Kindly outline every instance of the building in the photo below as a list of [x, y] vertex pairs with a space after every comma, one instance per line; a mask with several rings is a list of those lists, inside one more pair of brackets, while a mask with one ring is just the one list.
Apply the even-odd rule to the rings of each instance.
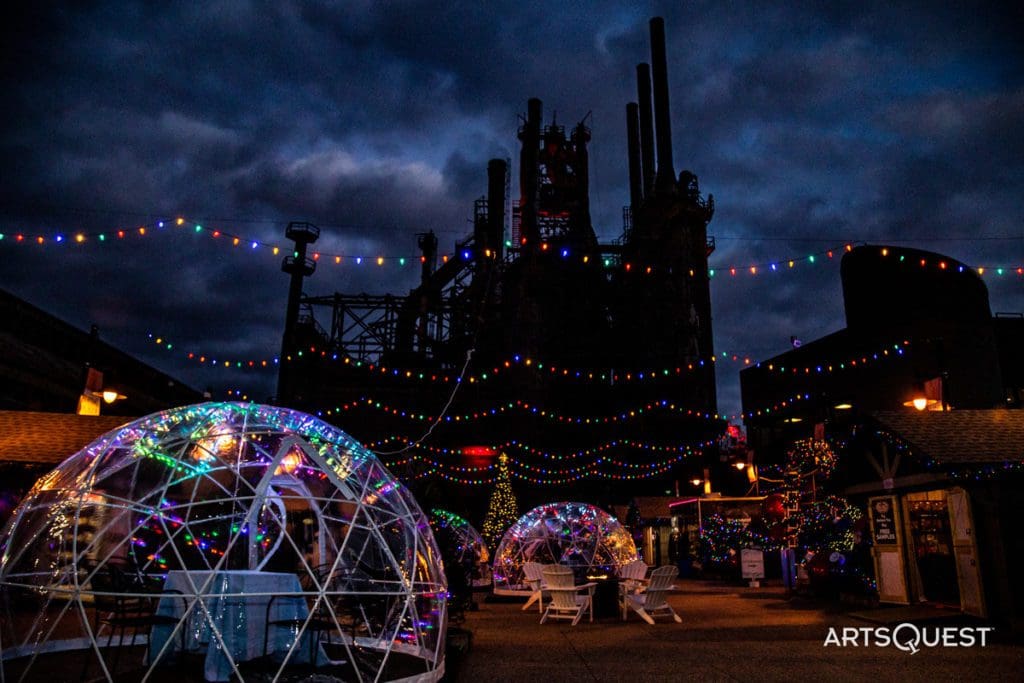
[[[203, 400], [203, 394], [102, 341], [95, 327], [87, 333], [0, 289], [0, 398], [0, 524], [14, 501], [32, 485], [38, 477], [103, 434], [138, 416]], [[91, 414], [77, 414], [82, 407], [93, 409]], [[111, 393], [112, 403], [105, 402], [103, 392]]]
[[[407, 293], [372, 296], [338, 293], [305, 297], [301, 291], [315, 282], [316, 254], [306, 255], [319, 235], [313, 226], [289, 226], [297, 247], [282, 266], [292, 279], [282, 352], [278, 402], [351, 425], [358, 422], [357, 436], [365, 442], [415, 440], [433, 423], [430, 446], [455, 457], [476, 445], [513, 449], [527, 443], [534, 451], [509, 452], [515, 462], [531, 461], [514, 473], [528, 480], [559, 478], [563, 486], [525, 492], [541, 503], [567, 489], [599, 503], [628, 500], [631, 495], [669, 494], [679, 479], [690, 479], [688, 468], [663, 467], [645, 482], [633, 475], [603, 482], [580, 476], [585, 468], [553, 467], [536, 450], [559, 456], [599, 448], [615, 461], [649, 465], [651, 458], [629, 445], [606, 446], [621, 437], [621, 421], [629, 419], [632, 440], [657, 445], [691, 443], [697, 461], [710, 451], [725, 425], [717, 415], [707, 259], [714, 246], [706, 231], [715, 209], [712, 196], [703, 197], [694, 173], [674, 171], [663, 22], [651, 20], [651, 64], [638, 65], [638, 102], [626, 106], [631, 194], [619, 240], [599, 242], [590, 215], [589, 150], [591, 135], [586, 118], [571, 126], [545, 122], [542, 101], [530, 98], [519, 129], [519, 200], [510, 202], [510, 162], [494, 158], [487, 167], [488, 194], [476, 202], [473, 231], [439, 260], [439, 242], [432, 231], [419, 235], [421, 283]], [[469, 478], [445, 465], [420, 462], [408, 465], [407, 480], [443, 471], [449, 484]], [[421, 422], [410, 426], [394, 418], [413, 415]]]
[[1024, 625], [1024, 592], [1012, 572], [1024, 555], [1024, 541], [1016, 526], [1024, 511], [1020, 490], [1024, 480], [1024, 411], [998, 408], [977, 410], [921, 411], [910, 409], [877, 412], [856, 421], [841, 459], [840, 472], [845, 497], [862, 503], [867, 510], [880, 600], [893, 603], [927, 602], [960, 607], [967, 614], [990, 618], [1018, 630]]
[[86, 387], [97, 401], [104, 390], [114, 390], [117, 400], [103, 405], [102, 412], [109, 415], [140, 416], [163, 409], [201, 401], [203, 394], [101, 340], [97, 327], [85, 332], [5, 291], [0, 290], [0, 387], [0, 410], [75, 413]]
[[1019, 518], [1024, 411], [1020, 411], [1022, 317], [991, 314], [985, 283], [976, 271], [940, 253], [870, 244], [845, 253], [841, 270], [847, 327], [740, 372], [748, 443], [759, 465], [785, 463], [784, 452], [799, 438], [829, 439], [841, 455], [828, 487], [867, 512], [875, 575], [881, 601], [899, 603], [927, 602], [960, 607], [965, 613], [990, 617], [1018, 627], [1023, 603], [1008, 574], [1022, 545], [1009, 521]]
[[781, 462], [786, 443], [811, 435], [852, 408], [862, 413], [901, 409], [922, 398], [929, 410], [1019, 407], [1022, 383], [1020, 345], [1013, 346], [1024, 337], [1024, 319], [1018, 316], [992, 316], [985, 284], [975, 270], [942, 254], [900, 247], [869, 245], [854, 248], [843, 256], [841, 272], [847, 327], [747, 368], [740, 372], [742, 399], [749, 444], [761, 462]]

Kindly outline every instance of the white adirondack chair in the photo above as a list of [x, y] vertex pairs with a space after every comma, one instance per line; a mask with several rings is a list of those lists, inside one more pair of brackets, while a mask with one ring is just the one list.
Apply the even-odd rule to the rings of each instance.
[[575, 585], [573, 571], [567, 567], [553, 565], [544, 568], [544, 578], [550, 598], [549, 604], [541, 619], [540, 623], [544, 623], [549, 619], [571, 619], [573, 627], [578, 623], [587, 610], [590, 614], [590, 621], [593, 622], [593, 592], [597, 584], [592, 582], [579, 585]]
[[648, 623], [654, 625], [654, 616], [670, 616], [678, 623], [683, 622], [666, 600], [666, 594], [673, 589], [672, 582], [678, 574], [678, 568], [674, 566], [662, 566], [653, 571], [645, 591], [637, 594], [624, 593], [621, 597], [623, 601], [623, 615], [625, 619], [628, 615], [626, 608], [631, 608], [636, 612]]
[[634, 592], [646, 585], [646, 576], [648, 568], [647, 563], [640, 559], [638, 559], [618, 568], [618, 574], [620, 585], [628, 592]]
[[529, 587], [531, 591], [531, 595], [522, 608], [525, 612], [535, 601], [538, 605], [538, 609], [539, 613], [543, 614], [543, 593], [545, 587], [543, 572], [545, 565], [534, 562], [525, 562], [523, 565], [524, 581]]

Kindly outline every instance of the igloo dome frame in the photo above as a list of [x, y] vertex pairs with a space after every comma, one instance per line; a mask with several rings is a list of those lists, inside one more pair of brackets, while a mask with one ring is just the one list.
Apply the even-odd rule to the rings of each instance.
[[558, 502], [538, 506], [523, 515], [504, 534], [493, 557], [493, 591], [500, 595], [516, 595], [530, 590], [523, 582], [522, 564], [529, 561], [570, 566], [580, 573], [612, 571], [638, 558], [634, 541], [628, 532], [616, 518], [596, 506], [580, 502]]
[[[472, 560], [472, 574], [469, 578], [474, 587], [490, 586], [491, 580], [490, 570], [486, 566], [489, 551], [483, 538], [474, 526], [467, 520], [459, 515], [440, 508], [433, 508], [430, 512], [431, 523], [435, 530], [435, 538], [439, 530], [443, 530], [450, 534], [457, 546], [454, 550], [456, 555], [454, 559], [463, 567], [467, 566], [468, 560]], [[467, 553], [472, 553], [472, 558], [467, 557]], [[438, 544], [442, 546], [442, 541], [438, 539]]]
[[[276, 678], [302, 659], [307, 646], [317, 665], [343, 667], [346, 679], [433, 681], [443, 676], [447, 597], [440, 556], [427, 519], [410, 493], [373, 454], [339, 429], [304, 413], [260, 404], [211, 402], [173, 409], [135, 420], [102, 436], [40, 479], [15, 511], [0, 535], [0, 680], [32, 679], [30, 671], [46, 653], [79, 650], [84, 664], [112, 681], [121, 648], [112, 649], [95, 616], [108, 599], [158, 602], [158, 614], [173, 617], [158, 638], [156, 625], [146, 637], [145, 675], [172, 658], [178, 638], [190, 648], [210, 644], [203, 670], [207, 678], [245, 677], [243, 662], [273, 643], [276, 659], [261, 662]], [[239, 633], [237, 623], [224, 620], [224, 611], [245, 604], [240, 622], [265, 614], [273, 621], [284, 604], [291, 604], [293, 625], [274, 629], [272, 642], [263, 633]], [[227, 580], [254, 576], [286, 583], [254, 593]], [[173, 582], [176, 591], [154, 594]], [[110, 586], [115, 576], [123, 585]]]

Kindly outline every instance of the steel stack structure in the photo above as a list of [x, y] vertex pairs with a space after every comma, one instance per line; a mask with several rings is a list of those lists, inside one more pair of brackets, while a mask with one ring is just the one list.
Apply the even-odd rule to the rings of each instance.
[[[544, 125], [542, 101], [530, 98], [519, 131], [519, 200], [509, 203], [509, 161], [492, 158], [487, 167], [487, 194], [475, 203], [473, 232], [455, 244], [454, 255], [438, 265], [438, 238], [431, 232], [417, 235], [421, 256], [421, 282], [407, 294], [302, 296], [295, 263], [284, 264], [293, 279], [281, 362], [286, 378], [278, 402], [337, 419], [365, 442], [416, 440], [441, 414], [456, 385], [458, 390], [425, 445], [456, 460], [467, 445], [485, 444], [499, 451], [526, 444], [549, 455], [599, 448], [626, 462], [641, 456], [609, 443], [632, 441], [663, 446], [712, 442], [724, 429], [717, 416], [708, 263], [715, 242], [706, 233], [715, 208], [712, 196], [702, 197], [695, 174], [673, 170], [664, 23], [659, 17], [650, 21], [652, 65], [638, 65], [638, 102], [626, 105], [630, 202], [624, 209], [622, 237], [610, 243], [599, 242], [592, 225], [589, 202], [589, 129], [586, 117], [568, 130], [555, 122]], [[700, 467], [701, 454], [694, 452], [691, 464], [680, 463], [652, 477], [581, 479], [606, 494], [628, 489], [661, 492]], [[539, 457], [536, 468], [518, 472], [522, 479], [569, 481], [582, 472]], [[409, 473], [423, 474], [422, 462]]]

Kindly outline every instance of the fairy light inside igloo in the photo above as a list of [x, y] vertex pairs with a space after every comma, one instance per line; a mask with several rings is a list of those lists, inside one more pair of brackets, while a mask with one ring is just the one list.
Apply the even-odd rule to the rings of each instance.
[[443, 553], [447, 553], [448, 559], [463, 568], [473, 586], [485, 586], [490, 584], [491, 578], [489, 570], [489, 552], [481, 535], [465, 518], [444, 509], [435, 508], [430, 511], [430, 522], [435, 534], [435, 538]]
[[[206, 680], [282, 675], [289, 667], [314, 665], [348, 680], [434, 680], [443, 675], [446, 587], [440, 557], [427, 519], [407, 489], [371, 453], [339, 429], [304, 413], [260, 404], [206, 403], [167, 411], [136, 420], [101, 437], [39, 480], [16, 510], [0, 538], [0, 641], [6, 678], [32, 680], [32, 667], [45, 670], [48, 653], [74, 653], [91, 677], [143, 676], [148, 671], [176, 660], [181, 649], [199, 653]], [[144, 618], [123, 638], [112, 638], [127, 605]]]
[[593, 505], [577, 502], [558, 502], [539, 506], [529, 511], [513, 524], [504, 535], [494, 555], [493, 570], [494, 592], [504, 593], [528, 590], [523, 581], [523, 563], [530, 562], [570, 566], [579, 574], [612, 572], [619, 567], [637, 559], [636, 547], [629, 533], [615, 518]]

